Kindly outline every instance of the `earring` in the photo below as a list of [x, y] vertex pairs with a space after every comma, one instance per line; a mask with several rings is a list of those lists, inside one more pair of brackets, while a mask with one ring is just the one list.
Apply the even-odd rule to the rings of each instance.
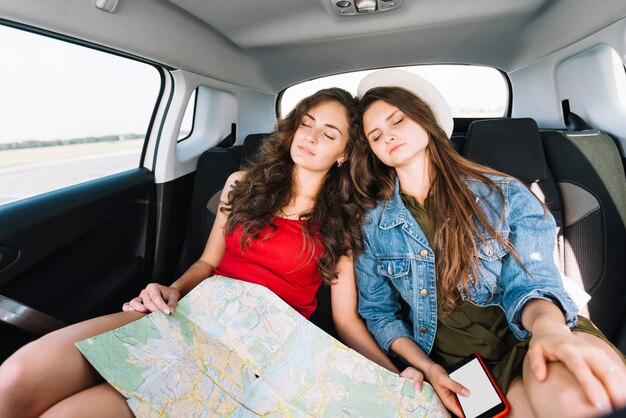
[[338, 168], [342, 166], [343, 165], [343, 161], [337, 161], [337, 166]]

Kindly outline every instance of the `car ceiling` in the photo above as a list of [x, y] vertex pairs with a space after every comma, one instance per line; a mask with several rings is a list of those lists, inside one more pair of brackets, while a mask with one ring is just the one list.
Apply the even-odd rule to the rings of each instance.
[[622, 0], [595, 2], [587, 0], [405, 0], [399, 9], [382, 13], [353, 16], [338, 16], [333, 13], [330, 0], [266, 0], [262, 1], [240, 0], [168, 0], [209, 24], [239, 47], [245, 50], [261, 63], [271, 84], [280, 87], [305, 79], [350, 70], [419, 63], [473, 63], [493, 66], [510, 72], [592, 34], [626, 16], [626, 2]]
[[96, 9], [94, 0], [40, 0], [18, 1], [0, 0], [0, 17], [90, 41], [153, 60], [157, 62], [224, 81], [268, 92], [277, 92], [294, 83], [324, 75], [388, 66], [430, 63], [467, 63], [487, 65], [512, 72], [586, 37], [626, 17], [626, 2], [622, 0], [604, 0], [600, 2], [585, 0], [405, 0], [399, 9], [382, 13], [351, 16], [337, 16], [332, 12], [331, 0], [121, 0], [113, 14]]

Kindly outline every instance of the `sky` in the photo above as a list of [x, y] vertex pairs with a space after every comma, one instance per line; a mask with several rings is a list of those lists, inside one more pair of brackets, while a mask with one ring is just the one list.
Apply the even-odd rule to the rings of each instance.
[[0, 142], [10, 142], [33, 139], [38, 140], [64, 139], [125, 133], [145, 133], [155, 104], [160, 84], [160, 77], [154, 67], [128, 59], [0, 25], [0, 56], [2, 60], [0, 67]]

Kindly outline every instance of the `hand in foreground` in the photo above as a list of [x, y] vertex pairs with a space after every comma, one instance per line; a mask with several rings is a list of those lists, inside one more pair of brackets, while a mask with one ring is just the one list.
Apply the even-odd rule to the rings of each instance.
[[591, 343], [585, 338], [574, 333], [565, 326], [556, 327], [543, 324], [533, 330], [529, 345], [529, 349], [527, 354], [531, 369], [538, 381], [544, 381], [548, 375], [547, 363], [554, 361], [562, 362], [577, 380], [590, 402], [600, 410], [605, 410], [609, 406], [616, 408], [626, 406], [626, 368], [622, 361], [616, 362], [603, 350]]
[[445, 369], [441, 366], [435, 363], [433, 363], [424, 373], [427, 380], [432, 385], [440, 399], [446, 408], [459, 417], [463, 416], [460, 407], [457, 402], [456, 395], [457, 394], [461, 396], [469, 396], [470, 394], [469, 390], [457, 382], [451, 379]]
[[411, 379], [413, 383], [414, 387], [416, 391], [420, 392], [422, 388], [423, 379], [423, 375], [420, 371], [413, 367], [408, 367], [403, 370], [399, 376]]
[[147, 313], [159, 310], [168, 315], [173, 312], [180, 297], [180, 292], [176, 288], [164, 286], [156, 283], [150, 283], [141, 291], [139, 296], [126, 303], [122, 307], [122, 311], [135, 311]]

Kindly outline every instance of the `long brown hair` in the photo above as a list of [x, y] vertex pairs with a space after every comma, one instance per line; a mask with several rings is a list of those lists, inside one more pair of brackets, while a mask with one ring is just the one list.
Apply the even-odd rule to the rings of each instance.
[[[434, 241], [432, 245], [438, 257], [436, 268], [440, 293], [439, 306], [445, 310], [450, 310], [457, 306], [461, 300], [458, 286], [465, 295], [469, 296], [469, 283], [476, 287], [479, 283], [479, 249], [474, 237], [478, 237], [484, 244], [489, 245], [488, 239], [492, 238], [505, 247], [521, 265], [520, 259], [512, 246], [499, 232], [505, 214], [503, 193], [487, 175], [495, 175], [506, 176], [506, 174], [472, 162], [459, 155], [453, 148], [451, 142], [437, 121], [429, 105], [409, 91], [396, 87], [378, 87], [368, 91], [360, 101], [360, 111], [362, 115], [375, 101], [382, 100], [398, 108], [408, 117], [423, 127], [428, 132], [429, 140], [426, 151], [430, 161], [430, 174], [431, 182], [429, 196], [425, 203], [435, 231]], [[370, 150], [367, 162], [372, 168], [370, 177], [364, 180], [363, 192], [373, 193], [378, 201], [390, 200], [395, 188], [396, 174], [394, 169], [383, 164]], [[476, 197], [466, 184], [466, 179], [475, 179], [487, 185], [491, 191], [499, 196], [501, 208], [499, 226], [494, 228], [476, 201]], [[488, 236], [483, 236], [479, 224]]]
[[324, 283], [329, 284], [337, 279], [336, 265], [342, 255], [357, 255], [363, 248], [361, 225], [366, 208], [367, 197], [355, 190], [352, 179], [354, 171], [359, 164], [353, 164], [353, 154], [363, 154], [367, 149], [367, 144], [357, 140], [360, 135], [360, 118], [356, 99], [348, 92], [338, 87], [319, 91], [299, 102], [285, 118], [278, 121], [275, 132], [264, 140], [254, 160], [246, 170], [246, 174], [241, 181], [237, 182], [228, 195], [228, 203], [221, 209], [230, 213], [224, 232], [231, 233], [237, 225], [243, 228], [241, 247], [244, 251], [249, 242], [259, 237], [259, 233], [269, 225], [275, 230], [276, 226], [272, 222], [277, 213], [294, 198], [294, 163], [290, 155], [290, 148], [294, 135], [304, 116], [312, 108], [325, 102], [337, 102], [344, 107], [348, 120], [348, 139], [344, 153], [347, 159], [342, 166], [333, 165], [326, 175], [311, 211], [300, 215], [302, 221], [305, 244], [303, 262], [308, 262], [315, 253], [315, 245], [320, 244], [324, 251], [317, 261], [318, 270]]

